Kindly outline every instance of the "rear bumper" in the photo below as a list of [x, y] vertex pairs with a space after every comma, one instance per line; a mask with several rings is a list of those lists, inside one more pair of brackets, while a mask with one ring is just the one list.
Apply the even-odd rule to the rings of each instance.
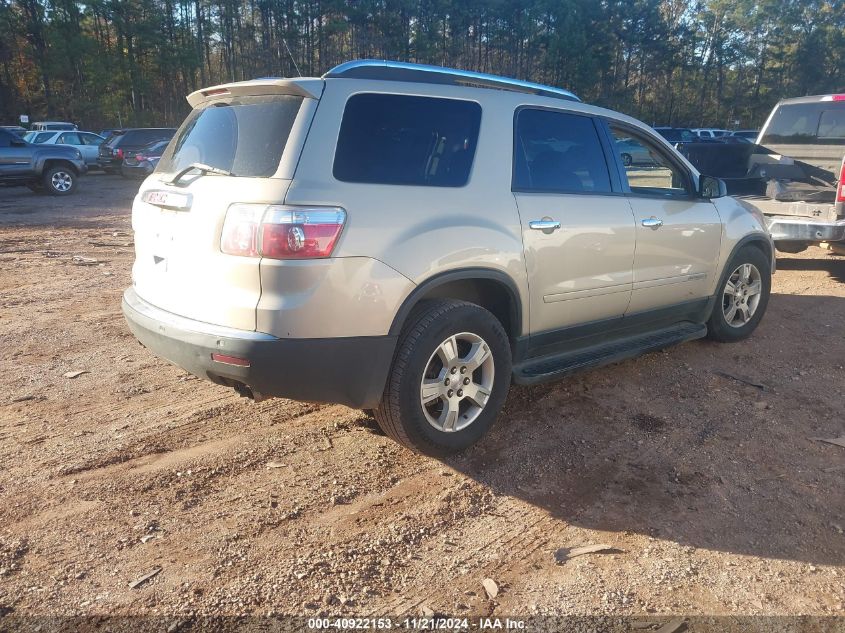
[[120, 167], [123, 161], [121, 159], [99, 156], [98, 155], [97, 161], [97, 165], [102, 168], [116, 169]]
[[[356, 408], [374, 408], [381, 399], [397, 339], [393, 336], [328, 338], [324, 339], [281, 339], [268, 334], [216, 326], [179, 316], [144, 302], [131, 287], [124, 293], [122, 306], [129, 328], [138, 340], [151, 351], [199, 377], [227, 386], [246, 385], [255, 393], [265, 396], [276, 396], [305, 401], [336, 403]], [[249, 360], [249, 366], [245, 367], [211, 360], [213, 353]]]
[[768, 228], [774, 241], [792, 241], [815, 242], [823, 241], [832, 242], [845, 241], [845, 219], [833, 222], [815, 221], [807, 218], [787, 217], [768, 217], [767, 219]]

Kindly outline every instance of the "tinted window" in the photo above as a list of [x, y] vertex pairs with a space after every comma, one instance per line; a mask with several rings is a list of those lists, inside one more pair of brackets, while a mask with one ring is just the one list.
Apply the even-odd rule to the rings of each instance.
[[842, 130], [845, 125], [845, 102], [819, 102], [808, 103], [780, 104], [775, 110], [761, 140], [761, 144], [772, 143], [780, 144], [825, 143], [841, 144], [845, 135]]
[[191, 112], [164, 153], [157, 170], [161, 172], [177, 172], [197, 162], [226, 170], [237, 176], [268, 177], [275, 173], [279, 166], [280, 160], [302, 101], [302, 97], [290, 96], [250, 96], [211, 102]]
[[660, 147], [643, 135], [610, 125], [615, 142], [615, 148], [625, 169], [625, 176], [632, 193], [652, 195], [686, 196], [690, 190], [686, 174], [670, 160], [664, 148]]
[[452, 187], [464, 186], [468, 180], [476, 148], [482, 108], [475, 102], [401, 95], [373, 94], [360, 94], [351, 97], [347, 102], [342, 120], [334, 162], [333, 173], [338, 180], [350, 182]]
[[590, 117], [545, 110], [521, 109], [517, 116], [514, 155], [513, 189], [520, 191], [609, 193], [611, 189], [608, 169], [595, 124]]
[[120, 145], [135, 146], [142, 146], [154, 141], [172, 137], [175, 133], [171, 130], [163, 129], [140, 129], [128, 131], [120, 141]]

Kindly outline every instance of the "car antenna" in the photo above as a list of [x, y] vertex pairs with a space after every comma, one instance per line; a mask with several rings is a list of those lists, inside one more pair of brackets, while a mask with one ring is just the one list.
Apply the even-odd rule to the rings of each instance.
[[282, 40], [295, 69], [299, 77], [302, 77], [302, 75], [287, 43], [285, 38], [282, 38]]

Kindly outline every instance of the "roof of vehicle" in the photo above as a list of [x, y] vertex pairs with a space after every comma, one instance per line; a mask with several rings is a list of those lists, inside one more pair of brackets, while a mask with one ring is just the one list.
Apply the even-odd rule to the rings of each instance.
[[297, 78], [265, 77], [252, 80], [218, 85], [196, 91], [187, 96], [187, 100], [192, 107], [196, 107], [207, 99], [225, 95], [244, 95], [253, 94], [257, 86], [270, 93], [299, 95], [304, 97], [319, 98], [324, 80], [329, 79], [358, 79], [451, 85], [514, 91], [578, 102], [582, 101], [573, 93], [564, 89], [490, 74], [422, 64], [367, 59], [347, 62], [331, 69], [320, 78], [301, 77]]
[[470, 86], [515, 91], [576, 101], [581, 101], [575, 94], [567, 90], [536, 83], [490, 74], [422, 64], [366, 59], [347, 62], [333, 68], [322, 76], [326, 78], [373, 79], [377, 80]]
[[845, 102], [845, 94], [827, 94], [825, 95], [815, 95], [798, 97], [783, 99], [778, 102], [778, 105], [782, 104], [805, 103], [813, 103], [829, 101], [834, 102]]
[[32, 123], [34, 124], [32, 125], [54, 124], [69, 125], [76, 125], [71, 122], [65, 121], [37, 121]]

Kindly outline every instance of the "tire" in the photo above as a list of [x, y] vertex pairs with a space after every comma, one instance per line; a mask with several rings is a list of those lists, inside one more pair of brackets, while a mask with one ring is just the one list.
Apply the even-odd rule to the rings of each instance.
[[[457, 300], [426, 301], [415, 311], [401, 334], [383, 397], [375, 413], [376, 421], [387, 436], [413, 451], [440, 458], [461, 451], [476, 443], [492, 426], [507, 396], [511, 379], [511, 354], [508, 338], [500, 322], [491, 313], [477, 305]], [[428, 403], [424, 405], [423, 378], [427, 381]], [[468, 384], [476, 396], [461, 394]], [[471, 359], [475, 359], [476, 369], [472, 368]], [[452, 362], [444, 362], [451, 355]]]
[[631, 155], [626, 153], [622, 153], [624, 154], [621, 154], [622, 161], [624, 166], [627, 167], [631, 166], [633, 164], [633, 160]]
[[[734, 342], [742, 340], [750, 336], [759, 324], [766, 310], [771, 290], [771, 265], [769, 259], [757, 247], [745, 246], [736, 253], [726, 267], [719, 286], [711, 315], [707, 323], [708, 331], [708, 338], [721, 342]], [[756, 284], [759, 292], [752, 292]], [[733, 288], [733, 292], [729, 291], [729, 285]], [[743, 294], [737, 295], [737, 290]]]
[[75, 191], [77, 184], [77, 176], [75, 171], [71, 168], [60, 164], [49, 168], [45, 172], [42, 179], [44, 187], [49, 194], [57, 196], [69, 195]]

